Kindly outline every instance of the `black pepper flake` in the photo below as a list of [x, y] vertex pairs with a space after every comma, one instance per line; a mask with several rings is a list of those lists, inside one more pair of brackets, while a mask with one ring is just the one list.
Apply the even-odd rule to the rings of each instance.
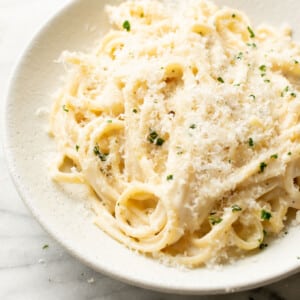
[[264, 249], [268, 247], [268, 244], [266, 243], [262, 243], [259, 245], [259, 249], [263, 250]]
[[175, 111], [172, 111], [172, 110], [167, 113], [173, 117], [175, 117]]

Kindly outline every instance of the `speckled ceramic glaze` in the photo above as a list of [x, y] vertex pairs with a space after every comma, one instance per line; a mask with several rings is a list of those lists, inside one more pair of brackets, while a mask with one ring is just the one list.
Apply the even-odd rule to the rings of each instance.
[[[116, 3], [116, 1], [93, 0], [72, 2], [47, 23], [31, 43], [19, 62], [12, 79], [6, 106], [6, 127], [5, 148], [11, 173], [18, 191], [29, 208], [40, 223], [54, 237], [72, 254], [96, 270], [131, 284], [162, 291], [186, 294], [205, 294], [222, 293], [253, 288], [282, 278], [300, 270], [300, 232], [299, 227], [291, 228], [288, 235], [274, 242], [265, 250], [220, 269], [201, 268], [193, 270], [181, 270], [167, 267], [155, 261], [132, 252], [106, 235], [93, 225], [91, 213], [87, 207], [88, 201], [77, 192], [65, 192], [51, 181], [48, 169], [49, 161], [55, 151], [54, 141], [46, 135], [47, 125], [47, 114], [52, 102], [52, 95], [60, 85], [60, 78], [64, 73], [62, 66], [54, 62], [63, 50], [87, 50], [93, 47], [95, 43], [109, 27], [103, 8], [106, 3]], [[255, 23], [265, 22], [278, 26], [283, 22], [288, 23], [295, 29], [295, 38], [300, 40], [299, 18], [300, 2], [295, 0], [266, 0], [262, 1], [234, 0], [217, 1], [217, 3], [244, 10]]]

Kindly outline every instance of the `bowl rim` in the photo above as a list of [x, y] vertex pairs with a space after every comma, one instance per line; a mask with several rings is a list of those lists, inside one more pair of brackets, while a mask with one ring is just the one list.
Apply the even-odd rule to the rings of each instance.
[[76, 3], [83, 0], [67, 0], [66, 2], [58, 6], [57, 10], [40, 25], [26, 46], [22, 49], [14, 65], [11, 69], [7, 86], [4, 93], [3, 126], [4, 130], [3, 139], [3, 143], [4, 155], [10, 176], [19, 196], [22, 200], [35, 219], [48, 234], [63, 247], [66, 252], [80, 261], [80, 262], [94, 270], [103, 274], [115, 280], [118, 280], [127, 284], [155, 291], [166, 293], [174, 293], [184, 295], [210, 295], [225, 294], [245, 291], [279, 281], [292, 275], [300, 272], [300, 265], [295, 263], [294, 267], [282, 269], [278, 272], [273, 272], [263, 280], [258, 279], [254, 280], [247, 284], [228, 288], [224, 286], [217, 288], [210, 288], [209, 285], [206, 289], [200, 288], [192, 288], [179, 286], [178, 288], [173, 286], [171, 287], [162, 285], [157, 282], [145, 282], [143, 279], [129, 278], [121, 274], [114, 273], [104, 266], [95, 265], [92, 261], [88, 259], [78, 251], [74, 249], [65, 241], [53, 231], [51, 227], [41, 217], [37, 210], [31, 202], [26, 192], [21, 179], [17, 175], [17, 168], [13, 163], [17, 161], [12, 150], [10, 133], [11, 129], [8, 122], [9, 110], [9, 104], [13, 102], [13, 91], [15, 83], [18, 79], [18, 74], [21, 70], [28, 55], [34, 47], [35, 42], [39, 40], [52, 25], [56, 19], [62, 17]]

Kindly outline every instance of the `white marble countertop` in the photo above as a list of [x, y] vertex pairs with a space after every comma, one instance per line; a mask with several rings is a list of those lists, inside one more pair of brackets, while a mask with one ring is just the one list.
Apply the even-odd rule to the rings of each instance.
[[[26, 208], [18, 195], [9, 177], [5, 163], [3, 150], [0, 146], [0, 300], [9, 300], [62, 299], [66, 300], [87, 299], [139, 299], [144, 300], [149, 299], [153, 300], [178, 299], [202, 299], [215, 300], [219, 299], [248, 300], [280, 300], [284, 299], [291, 300], [300, 299], [300, 274], [266, 287], [242, 293], [224, 296], [182, 296], [168, 295], [132, 287], [116, 281], [95, 272], [82, 264], [65, 252], [37, 223]], [[0, 0], [0, 121], [0, 138], [3, 138], [3, 110], [5, 99], [5, 92], [8, 82], [9, 75], [16, 60], [34, 33], [58, 8], [68, 1], [66, 0]], [[44, 245], [50, 246], [43, 250]]]

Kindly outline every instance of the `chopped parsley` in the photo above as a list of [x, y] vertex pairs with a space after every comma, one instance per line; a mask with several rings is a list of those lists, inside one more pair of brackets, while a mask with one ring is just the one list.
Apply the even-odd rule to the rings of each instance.
[[269, 157], [272, 159], [277, 159], [278, 158], [278, 154], [274, 154]]
[[162, 146], [164, 144], [165, 140], [163, 138], [159, 137], [159, 136], [156, 131], [151, 131], [148, 137], [148, 141], [152, 144], [154, 144], [158, 146]]
[[262, 72], [266, 72], [267, 69], [265, 65], [261, 65], [259, 68], [260, 71]]
[[132, 109], [133, 113], [137, 113], [138, 112], [137, 109], [133, 109], [133, 111]]
[[112, 120], [107, 120], [107, 123], [112, 123]]
[[128, 20], [125, 20], [122, 26], [123, 26], [123, 28], [129, 32], [131, 30], [131, 26]]
[[251, 28], [252, 27], [248, 26], [247, 29], [250, 34], [250, 38], [255, 38], [255, 34]]
[[236, 59], [237, 59], [241, 60], [243, 57], [243, 52], [239, 52], [237, 56], [236, 55]]
[[230, 208], [232, 208], [232, 212], [235, 212], [242, 211], [242, 209], [239, 205], [235, 204]]
[[167, 181], [173, 180], [173, 175], [171, 174], [166, 177]]
[[266, 83], [270, 83], [270, 80], [269, 79], [265, 79], [264, 82]]
[[281, 93], [281, 97], [284, 97], [285, 93], [287, 93], [289, 90], [289, 85], [288, 87], [287, 85]]
[[254, 146], [254, 142], [252, 138], [250, 137], [248, 141], [249, 146], [252, 147]]
[[78, 153], [80, 146], [76, 144], [75, 148]]
[[272, 215], [271, 213], [263, 209], [261, 212], [261, 219], [264, 220], [269, 221], [271, 219]]
[[188, 128], [192, 129], [196, 129], [196, 124], [193, 124]]
[[220, 223], [224, 220], [222, 218], [214, 216], [210, 216], [209, 219], [212, 225], [215, 225]]
[[261, 162], [259, 166], [259, 173], [263, 173], [264, 171], [267, 166], [267, 165], [265, 162]]
[[63, 105], [62, 108], [65, 112], [69, 112], [69, 109], [65, 106], [67, 105]]
[[290, 152], [288, 152], [288, 155], [291, 156], [293, 154]]
[[159, 137], [156, 141], [156, 145], [158, 146], [162, 146], [164, 144], [165, 140]]
[[217, 79], [220, 83], [224, 83], [224, 81], [222, 77], [218, 77]]
[[294, 61], [295, 64], [299, 64], [299, 61], [295, 60]]
[[256, 43], [248, 43], [246, 44], [250, 47], [256, 48], [257, 47]]
[[232, 14], [232, 18], [235, 18], [236, 16], [236, 14]]
[[293, 92], [290, 94], [290, 95], [295, 98], [297, 97], [297, 94]]
[[107, 156], [110, 154], [106, 153], [102, 153], [100, 150], [98, 145], [96, 145], [93, 150], [94, 154], [102, 161], [103, 161], [103, 162], [107, 160]]
[[148, 140], [150, 143], [154, 143], [155, 141], [158, 137], [158, 136], [157, 132], [153, 131], [149, 134], [148, 139]]
[[50, 245], [46, 244], [41, 248], [44, 250], [48, 248], [50, 247], [48, 246]]
[[252, 94], [248, 96], [251, 97], [254, 101], [256, 98], [256, 96]]

